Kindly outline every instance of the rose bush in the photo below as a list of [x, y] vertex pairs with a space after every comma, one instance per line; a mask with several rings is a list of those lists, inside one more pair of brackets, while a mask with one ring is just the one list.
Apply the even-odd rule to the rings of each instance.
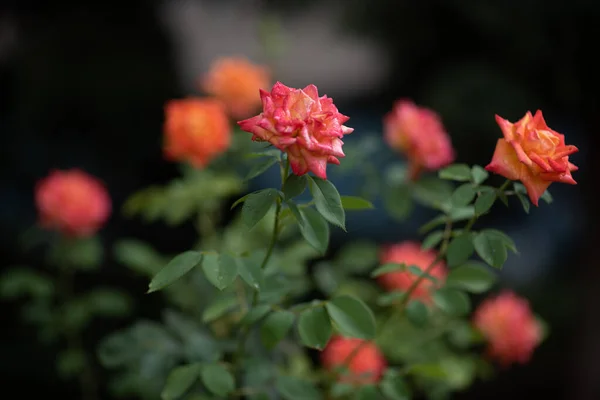
[[[163, 254], [136, 238], [122, 238], [113, 249], [117, 261], [149, 280], [148, 295], [164, 297], [161, 320], [139, 320], [104, 339], [98, 347], [98, 359], [111, 373], [110, 389], [115, 397], [133, 396], [144, 399], [404, 399], [423, 396], [435, 400], [469, 387], [476, 379], [488, 377], [494, 366], [528, 362], [547, 333], [540, 317], [534, 315], [526, 300], [509, 291], [487, 297], [473, 312], [472, 296], [496, 291], [496, 269], [502, 268], [510, 253], [517, 253], [517, 244], [502, 231], [476, 226], [491, 211], [498, 200], [508, 206], [515, 196], [527, 212], [542, 199], [551, 202], [547, 189], [551, 182], [575, 183], [571, 174], [577, 169], [568, 159], [578, 148], [566, 145], [564, 136], [550, 129], [539, 111], [513, 124], [497, 116], [504, 138], [499, 140], [488, 167], [453, 164], [456, 154], [438, 114], [402, 99], [384, 119], [384, 142], [405, 156], [409, 168], [394, 166], [372, 186], [385, 200], [386, 211], [394, 218], [405, 219], [415, 203], [436, 210], [437, 216], [423, 224], [412, 240], [381, 244], [362, 239], [332, 250], [329, 242], [332, 229], [346, 230], [346, 214], [374, 208], [370, 200], [340, 192], [327, 177], [328, 164], [339, 165], [345, 156], [343, 137], [354, 132], [331, 98], [319, 94], [314, 84], [298, 90], [277, 82], [268, 92], [266, 75], [241, 61], [218, 62], [205, 80], [207, 96], [168, 101], [165, 108], [164, 151], [168, 160], [181, 163], [181, 177], [170, 183], [141, 190], [126, 201], [122, 210], [129, 216], [141, 216], [148, 223], [161, 220], [170, 226], [193, 221], [197, 236], [193, 246], [183, 246], [178, 254]], [[111, 201], [96, 180], [79, 172], [55, 173], [41, 183], [37, 193], [41, 228], [58, 232], [47, 246], [59, 280], [69, 282], [76, 268], [100, 266], [102, 247], [95, 234], [107, 220]], [[51, 317], [36, 323], [52, 338], [63, 334], [70, 346], [59, 364], [73, 375], [80, 370], [82, 397], [95, 398], [92, 366], [78, 339], [87, 322], [95, 315], [124, 315], [127, 299], [113, 291], [74, 294], [72, 282], [56, 293], [51, 279], [32, 272], [14, 271], [3, 279], [0, 289], [6, 298], [28, 293], [36, 307], [45, 307]], [[279, 171], [280, 184], [247, 193], [247, 182], [272, 169]], [[263, 109], [258, 115], [237, 122], [228, 118], [247, 114], [260, 101]], [[508, 178], [499, 188], [488, 184], [489, 171]], [[62, 296], [62, 305], [54, 310], [54, 295]], [[233, 81], [238, 74], [245, 83], [238, 88]], [[257, 100], [247, 97], [252, 86]]]

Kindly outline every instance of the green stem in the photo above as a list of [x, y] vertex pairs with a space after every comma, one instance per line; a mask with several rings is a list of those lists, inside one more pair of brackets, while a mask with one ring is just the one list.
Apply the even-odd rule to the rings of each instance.
[[[280, 231], [280, 227], [279, 225], [282, 206], [281, 198], [277, 198], [276, 203], [276, 207], [273, 225], [273, 231], [267, 251], [260, 266], [261, 271], [265, 269], [273, 253], [275, 247], [277, 243]], [[236, 364], [237, 363], [241, 362], [244, 357], [246, 343], [251, 329], [251, 325], [247, 325], [242, 328], [235, 357]], [[289, 160], [285, 159], [285, 164], [281, 168], [281, 186], [282, 188], [289, 173]], [[250, 311], [257, 306], [259, 299], [259, 291], [255, 290], [252, 297], [252, 301], [248, 310]]]
[[[90, 360], [85, 348], [81, 335], [81, 331], [65, 323], [63, 333], [66, 340], [68, 349], [73, 350], [81, 354], [83, 358], [82, 370], [78, 375], [78, 379], [81, 392], [82, 400], [99, 400], [98, 387]], [[65, 305], [73, 301], [73, 270], [71, 266], [60, 266], [60, 274], [59, 278], [62, 288], [62, 300]]]

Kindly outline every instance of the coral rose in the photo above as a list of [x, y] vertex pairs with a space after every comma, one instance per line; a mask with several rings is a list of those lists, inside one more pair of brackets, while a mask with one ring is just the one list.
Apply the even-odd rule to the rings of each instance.
[[270, 86], [270, 74], [267, 68], [263, 66], [253, 64], [248, 59], [241, 57], [218, 58], [211, 66], [210, 71], [201, 79], [201, 86], [204, 91], [212, 95], [222, 101], [225, 105], [229, 114], [236, 119], [249, 117], [261, 105], [260, 98], [256, 95], [260, 89]]
[[485, 169], [511, 180], [520, 180], [526, 188], [532, 204], [538, 206], [538, 200], [552, 182], [560, 182], [570, 184], [576, 184], [570, 173], [579, 169], [569, 161], [569, 155], [578, 151], [577, 147], [570, 145], [565, 145], [564, 135], [553, 130], [548, 127], [539, 109], [533, 117], [529, 110], [522, 119], [514, 124], [496, 115], [496, 120], [502, 131], [504, 138], [498, 140], [492, 160]]
[[35, 199], [39, 214], [41, 226], [49, 229], [58, 231], [67, 236], [74, 237], [84, 237], [93, 235], [107, 220], [111, 212], [111, 200], [107, 191], [101, 182], [79, 169], [73, 169], [65, 171], [52, 171], [48, 176], [37, 183], [35, 191]]
[[423, 170], [435, 171], [451, 163], [455, 160], [455, 153], [450, 138], [445, 129], [438, 114], [427, 108], [416, 106], [412, 101], [403, 99], [396, 102], [392, 111], [384, 117], [384, 137], [390, 147], [405, 154], [409, 162], [409, 178], [415, 181]]
[[496, 297], [487, 299], [478, 307], [474, 314], [474, 324], [482, 333], [488, 342], [488, 355], [497, 360], [503, 365], [507, 366], [514, 362], [525, 363], [530, 359], [535, 348], [541, 340], [541, 328], [532, 313], [526, 300], [509, 291], [505, 291]]
[[372, 342], [359, 339], [334, 336], [329, 342], [321, 354], [321, 361], [324, 367], [329, 370], [334, 370], [337, 368], [346, 367], [348, 371], [339, 376], [339, 381], [361, 385], [375, 383], [380, 380], [387, 365], [386, 361], [383, 355], [376, 345]]
[[231, 140], [231, 127], [223, 105], [220, 101], [206, 98], [190, 98], [178, 100], [170, 100], [165, 107], [166, 118], [164, 126], [164, 136], [165, 140], [164, 151], [166, 157], [173, 161], [186, 161], [198, 168], [203, 168], [219, 155], [229, 148]]
[[[411, 241], [406, 241], [401, 243], [384, 247], [380, 257], [380, 264], [392, 263], [405, 264], [408, 266], [413, 265], [424, 271], [436, 260], [437, 254], [432, 250], [422, 250], [419, 243]], [[444, 261], [438, 261], [434, 267], [429, 270], [429, 274], [437, 279], [437, 283], [432, 282], [432, 280], [425, 278], [415, 287], [411, 294], [411, 299], [419, 300], [425, 303], [431, 303], [431, 291], [440, 286], [446, 276], [446, 267]], [[377, 277], [378, 283], [388, 291], [407, 291], [414, 283], [418, 277], [410, 271], [405, 270], [386, 273]]]
[[343, 141], [341, 140], [344, 135], [351, 133], [353, 129], [342, 125], [350, 118], [339, 113], [331, 98], [325, 96], [319, 97], [317, 87], [313, 85], [307, 86], [303, 89], [292, 89], [277, 81], [270, 93], [260, 90], [263, 107], [263, 111], [260, 115], [238, 122], [239, 126], [245, 131], [252, 133], [254, 141], [267, 141], [279, 149], [287, 153], [293, 173], [297, 175], [302, 175], [311, 171], [318, 177], [326, 180], [326, 167], [328, 163], [339, 164], [339, 158], [346, 156], [342, 150]]

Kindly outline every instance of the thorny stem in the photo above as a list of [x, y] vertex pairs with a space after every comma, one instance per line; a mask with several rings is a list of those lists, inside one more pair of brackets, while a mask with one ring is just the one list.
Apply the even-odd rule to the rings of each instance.
[[[279, 236], [280, 228], [279, 224], [282, 205], [281, 197], [276, 199], [276, 207], [273, 226], [273, 232], [269, 246], [261, 264], [260, 269], [264, 271], [271, 257]], [[235, 356], [235, 361], [240, 363], [243, 358], [245, 350], [245, 345], [251, 329], [250, 325], [243, 326], [241, 332], [237, 350]], [[289, 160], [285, 159], [285, 165], [281, 169], [281, 176], [282, 188], [289, 173]], [[253, 294], [252, 301], [248, 312], [258, 304], [259, 296], [259, 291], [255, 290]]]
[[[78, 377], [81, 392], [82, 400], [99, 400], [98, 387], [90, 360], [85, 350], [80, 330], [74, 328], [65, 323], [64, 329], [64, 333], [67, 343], [68, 349], [73, 350], [81, 354], [83, 359], [82, 369]], [[73, 298], [73, 270], [67, 266], [62, 266], [59, 278], [63, 287], [62, 296], [63, 300], [63, 304], [67, 304], [71, 302]]]

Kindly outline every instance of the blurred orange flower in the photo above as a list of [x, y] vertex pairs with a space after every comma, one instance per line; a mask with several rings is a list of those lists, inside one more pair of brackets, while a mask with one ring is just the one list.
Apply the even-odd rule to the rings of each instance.
[[242, 57], [228, 57], [226, 58], [220, 58], [214, 61], [209, 71], [201, 80], [201, 88], [206, 92], [222, 101], [225, 105], [229, 114], [236, 119], [247, 118], [258, 109], [261, 103], [258, 95], [260, 90], [270, 86], [270, 74], [268, 68], [264, 66], [254, 64], [247, 59]]
[[427, 108], [417, 106], [410, 100], [401, 99], [396, 102], [392, 111], [384, 117], [384, 137], [390, 147], [405, 154], [409, 162], [409, 176], [411, 180], [416, 180], [423, 170], [437, 170], [453, 162], [455, 158], [455, 153], [450, 138], [445, 129], [438, 114]]
[[[424, 271], [436, 260], [437, 254], [432, 250], [422, 250], [421, 246], [418, 242], [410, 241], [405, 241], [398, 244], [385, 246], [382, 250], [380, 258], [380, 264], [392, 263], [403, 264], [407, 266], [413, 265]], [[429, 274], [438, 280], [437, 284], [428, 279], [423, 279], [415, 288], [411, 294], [411, 299], [419, 300], [427, 304], [431, 304], [431, 292], [436, 288], [441, 286], [446, 276], [446, 267], [444, 261], [438, 261], [433, 268], [429, 270]], [[386, 273], [377, 277], [378, 283], [388, 291], [407, 291], [414, 283], [418, 277], [412, 272], [405, 270]]]
[[164, 126], [164, 137], [165, 141], [164, 150], [165, 156], [171, 161], [186, 161], [198, 168], [203, 168], [215, 158], [229, 148], [231, 139], [231, 127], [222, 103], [217, 100], [206, 98], [186, 98], [188, 99], [172, 100], [167, 103], [165, 108], [166, 118]]
[[482, 333], [489, 343], [488, 350], [489, 356], [497, 360], [505, 366], [515, 362], [520, 363], [526, 363], [541, 340], [541, 327], [534, 317], [526, 300], [509, 291], [505, 291], [496, 297], [487, 299], [481, 303], [474, 314], [474, 324]]
[[340, 336], [333, 336], [321, 354], [321, 361], [324, 367], [329, 370], [334, 370], [340, 367], [346, 366], [348, 370], [346, 373], [339, 376], [339, 381], [361, 385], [375, 383], [380, 380], [387, 365], [385, 358], [375, 343], [354, 338], [347, 338]]
[[511, 180], [520, 180], [526, 188], [532, 204], [538, 206], [539, 199], [552, 182], [558, 182], [570, 184], [577, 184], [570, 173], [579, 169], [569, 161], [569, 155], [577, 152], [578, 148], [572, 145], [565, 145], [564, 135], [553, 130], [548, 127], [539, 109], [534, 116], [528, 111], [524, 117], [514, 124], [496, 115], [496, 120], [504, 135], [504, 139], [498, 139], [492, 161], [486, 166], [486, 170], [503, 176]]
[[37, 183], [35, 193], [35, 199], [40, 218], [40, 225], [46, 228], [58, 231], [67, 236], [74, 237], [85, 237], [93, 235], [102, 227], [110, 216], [112, 205], [108, 192], [102, 183], [92, 176], [78, 169], [73, 169], [64, 171], [54, 170], [48, 176]]

